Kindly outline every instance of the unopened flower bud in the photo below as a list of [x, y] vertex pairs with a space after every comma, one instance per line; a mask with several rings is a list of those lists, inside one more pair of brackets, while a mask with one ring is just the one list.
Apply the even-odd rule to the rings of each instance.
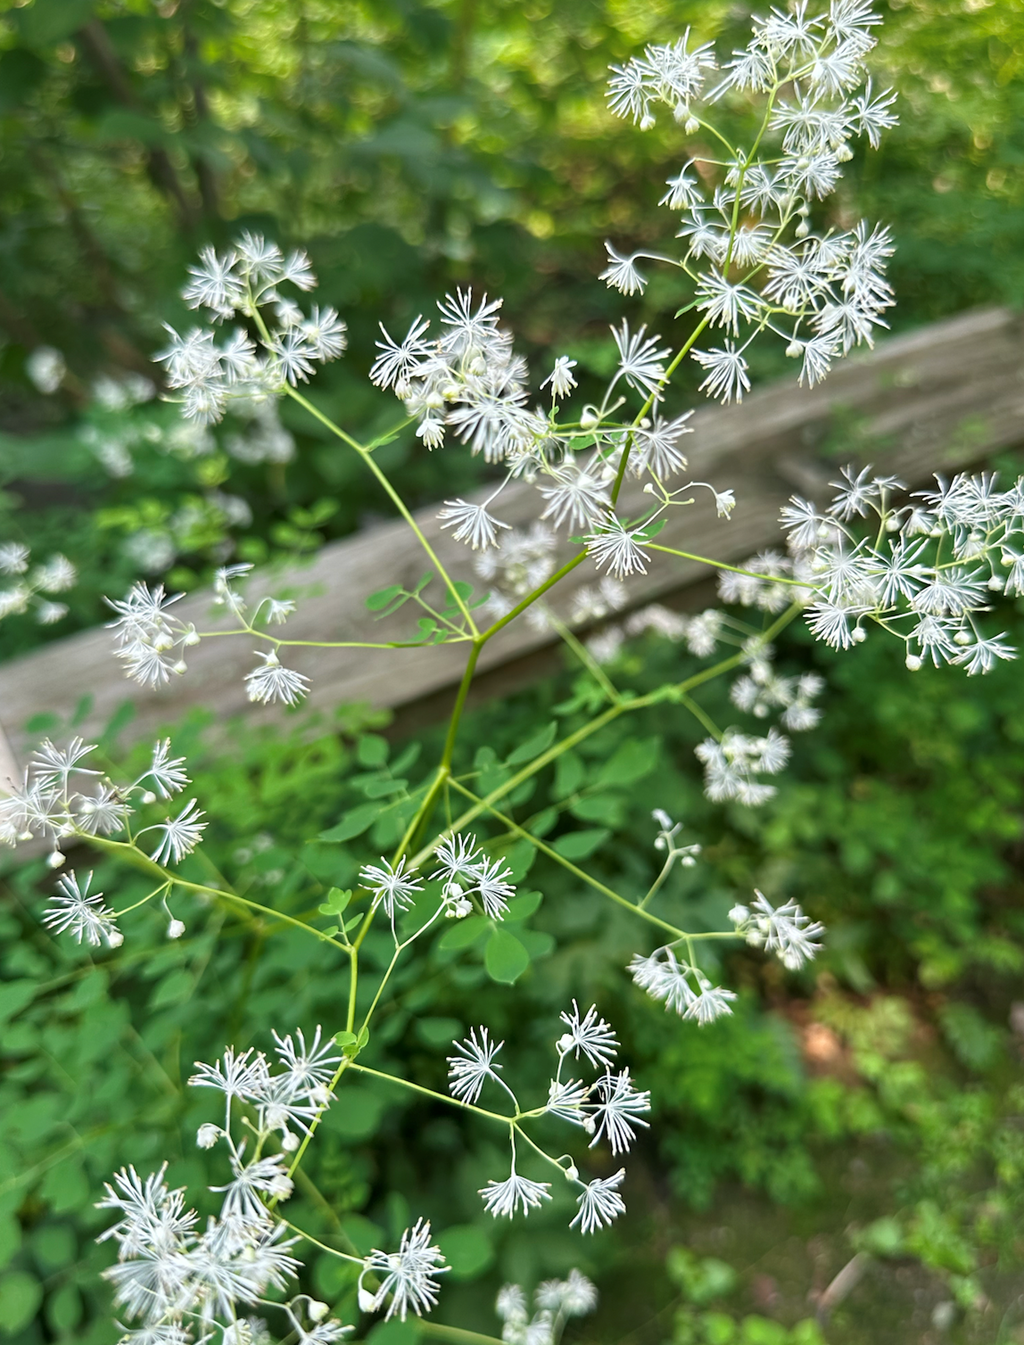
[[796, 237], [801, 239], [807, 236], [810, 232], [810, 226], [806, 221], [802, 221], [797, 227], [795, 231]]
[[697, 118], [690, 116], [684, 124], [684, 132], [688, 135], [695, 135], [700, 128], [700, 124]]
[[174, 664], [172, 670], [175, 674], [180, 675], [184, 674], [187, 670], [187, 666], [184, 660], [180, 660]]
[[867, 631], [861, 626], [857, 626], [851, 633], [851, 639], [856, 643], [863, 643], [867, 637]]
[[198, 1128], [196, 1140], [197, 1146], [203, 1149], [209, 1149], [213, 1147], [221, 1137], [222, 1131], [216, 1125], [209, 1123], [205, 1123]]
[[186, 927], [185, 923], [179, 919], [172, 919], [168, 925], [166, 933], [168, 939], [175, 940], [179, 938], [185, 933]]
[[157, 801], [157, 795], [152, 791], [146, 790], [141, 797], [141, 802], [144, 804], [150, 804]]
[[570, 1162], [566, 1167], [565, 1172], [567, 1179], [574, 1182], [579, 1180], [579, 1172], [574, 1163]]
[[293, 1132], [287, 1131], [282, 1135], [281, 1142], [281, 1147], [286, 1152], [294, 1152], [299, 1146], [299, 1138]]
[[909, 671], [917, 671], [921, 669], [922, 665], [922, 660], [919, 656], [912, 654], [908, 654], [905, 661]]
[[61, 867], [65, 863], [66, 857], [59, 849], [55, 849], [47, 856], [47, 864], [49, 868], [54, 869]]
[[318, 1300], [310, 1300], [308, 1304], [308, 1314], [311, 1320], [318, 1322], [322, 1321], [327, 1315], [329, 1311], [329, 1304]]
[[377, 1305], [376, 1296], [372, 1294], [367, 1290], [360, 1286], [357, 1295], [357, 1300], [360, 1311], [369, 1313], [376, 1311]]
[[803, 354], [804, 347], [803, 343], [795, 339], [787, 346], [785, 352], [786, 356], [792, 358], [798, 357]]
[[121, 931], [114, 929], [106, 936], [109, 946], [112, 948], [120, 947], [123, 943], [124, 937]]
[[653, 128], [655, 124], [655, 118], [648, 113], [642, 117], [639, 123], [639, 128], [643, 131]]

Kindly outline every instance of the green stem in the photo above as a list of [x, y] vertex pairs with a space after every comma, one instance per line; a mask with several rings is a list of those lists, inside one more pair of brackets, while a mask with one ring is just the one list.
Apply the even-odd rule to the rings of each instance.
[[805, 588], [809, 586], [806, 580], [802, 580], [756, 572], [740, 566], [736, 566], [720, 561], [651, 542], [644, 544], [651, 549], [720, 569], [765, 581], [786, 584], [797, 587]]
[[354, 1062], [350, 1066], [357, 1071], [410, 1090], [460, 1109], [469, 1111], [506, 1126], [512, 1126], [517, 1118], [499, 1114], [430, 1089], [397, 1076], [391, 1075]]
[[309, 933], [323, 942], [345, 950], [345, 945], [330, 935], [294, 917], [241, 896], [232, 891], [191, 882], [165, 870], [133, 845], [83, 833], [76, 833], [80, 838], [96, 848], [124, 860], [133, 866], [151, 875], [160, 877], [164, 883], [205, 895], [217, 900], [237, 903], [244, 907]]
[[421, 1320], [416, 1323], [417, 1334], [440, 1339], [447, 1339], [462, 1345], [502, 1345], [501, 1341], [496, 1338], [473, 1331], [438, 1323]]
[[[590, 875], [528, 832], [491, 805], [485, 805], [488, 812], [507, 827], [509, 831], [527, 840], [541, 853], [550, 858], [592, 888], [632, 913], [678, 938], [685, 937], [685, 933], [674, 926], [642, 909], [642, 906], [625, 898]], [[467, 798], [483, 804], [473, 793], [453, 780], [452, 786]]]
[[287, 386], [286, 393], [325, 426], [330, 431], [358, 453], [414, 533], [429, 558], [448, 588], [474, 636], [479, 634], [472, 614], [403, 500], [369, 452], [357, 441], [347, 434], [313, 404], [295, 389]]

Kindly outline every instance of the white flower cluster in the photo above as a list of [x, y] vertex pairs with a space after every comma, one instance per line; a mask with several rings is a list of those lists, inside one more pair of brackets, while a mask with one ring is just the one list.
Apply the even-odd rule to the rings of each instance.
[[729, 1003], [737, 998], [735, 993], [721, 987], [715, 987], [698, 968], [676, 958], [672, 948], [664, 947], [645, 957], [638, 954], [633, 957], [628, 968], [635, 983], [643, 989], [654, 999], [665, 1003], [667, 1009], [672, 1009], [685, 1019], [696, 1021], [699, 1026], [705, 1026], [720, 1017], [733, 1013]]
[[11, 615], [22, 615], [31, 608], [38, 623], [44, 625], [51, 625], [62, 619], [69, 611], [65, 603], [52, 601], [49, 595], [64, 592], [74, 587], [78, 577], [76, 567], [62, 554], [54, 554], [45, 562], [30, 569], [30, 549], [19, 542], [0, 543], [0, 576], [9, 576], [15, 579], [13, 586], [0, 589], [0, 620]]
[[596, 1286], [576, 1269], [572, 1269], [565, 1280], [551, 1279], [538, 1285], [534, 1294], [534, 1312], [531, 1319], [524, 1290], [518, 1284], [506, 1284], [498, 1293], [495, 1309], [503, 1324], [501, 1339], [509, 1345], [558, 1345], [567, 1320], [592, 1312], [597, 1305], [598, 1297]]
[[[200, 637], [192, 623], [181, 622], [172, 608], [183, 594], [167, 595], [162, 584], [152, 588], [141, 580], [133, 585], [124, 600], [105, 600], [119, 615], [108, 626], [115, 631], [116, 653], [130, 677], [144, 685], [155, 687], [167, 683], [172, 675], [183, 675], [187, 670], [185, 650], [199, 643]], [[218, 569], [214, 583], [214, 602], [223, 607], [239, 622], [240, 632], [271, 640], [271, 648], [254, 651], [260, 662], [244, 679], [249, 700], [260, 703], [279, 702], [292, 707], [307, 695], [309, 678], [281, 664], [277, 651], [278, 642], [253, 628], [257, 620], [281, 625], [294, 610], [294, 603], [265, 596], [251, 614], [236, 584], [253, 570], [252, 564], [242, 563]]]
[[[917, 492], [902, 504], [895, 499], [906, 487], [895, 478], [847, 467], [831, 504], [824, 511], [795, 495], [781, 513], [791, 552], [790, 571], [814, 583], [807, 618], [812, 633], [833, 647], [845, 649], [865, 639], [870, 621], [905, 641], [907, 667], [918, 670], [926, 660], [963, 666], [969, 674], [984, 673], [1016, 653], [1001, 634], [986, 634], [979, 621], [997, 595], [1024, 595], [1024, 477], [1000, 491], [996, 474], [958, 474], [949, 481], [937, 476], [935, 489]], [[856, 520], [870, 517], [872, 533], [858, 537]]]
[[[396, 1314], [404, 1322], [410, 1308], [420, 1317], [436, 1305], [439, 1288], [436, 1278], [450, 1269], [438, 1247], [431, 1244], [431, 1223], [421, 1219], [403, 1234], [398, 1252], [389, 1253], [374, 1249], [365, 1259], [358, 1285], [358, 1305], [363, 1312], [377, 1312], [390, 1297], [386, 1321]], [[380, 1281], [376, 1290], [367, 1289], [364, 1281], [369, 1274], [374, 1276]]]
[[811, 922], [796, 902], [790, 901], [774, 909], [761, 892], [755, 890], [755, 899], [751, 908], [738, 903], [729, 913], [729, 918], [750, 945], [775, 953], [789, 970], [798, 970], [819, 951], [822, 945], [817, 941], [824, 932], [824, 926], [817, 922]]
[[232, 1101], [253, 1106], [257, 1117], [258, 1149], [271, 1134], [278, 1133], [282, 1151], [293, 1152], [301, 1143], [292, 1126], [305, 1134], [333, 1098], [329, 1085], [342, 1058], [335, 1050], [332, 1040], [323, 1041], [319, 1025], [308, 1047], [301, 1029], [284, 1037], [274, 1034], [280, 1071], [275, 1074], [265, 1053], [251, 1048], [239, 1053], [229, 1046], [215, 1063], [196, 1062], [197, 1073], [188, 1081], [191, 1087], [212, 1087], [225, 1096], [225, 1120], [223, 1129], [208, 1124], [201, 1127], [196, 1140], [202, 1148], [212, 1148], [221, 1138], [227, 1141], [234, 1162], [241, 1163], [243, 1148], [236, 1148], [230, 1132]]
[[775, 788], [755, 778], [759, 775], [777, 775], [784, 767], [790, 755], [789, 741], [773, 727], [762, 737], [752, 737], [728, 728], [719, 740], [710, 737], [697, 745], [695, 754], [705, 767], [705, 791], [708, 798], [716, 803], [735, 799], [749, 806], [759, 806], [774, 795]]
[[[216, 1088], [225, 1098], [224, 1126], [207, 1123], [198, 1128], [197, 1142], [204, 1150], [225, 1142], [232, 1174], [228, 1184], [209, 1188], [223, 1197], [220, 1211], [200, 1233], [198, 1215], [185, 1205], [185, 1189], [169, 1190], [164, 1179], [167, 1165], [143, 1180], [131, 1167], [118, 1173], [98, 1206], [118, 1211], [119, 1220], [100, 1237], [118, 1242], [118, 1262], [105, 1272], [128, 1319], [142, 1319], [142, 1327], [124, 1332], [122, 1345], [187, 1345], [194, 1340], [209, 1340], [217, 1327], [226, 1345], [241, 1345], [267, 1332], [263, 1320], [244, 1318], [238, 1310], [257, 1306], [283, 1311], [287, 1324], [284, 1334], [304, 1345], [330, 1345], [352, 1329], [329, 1317], [328, 1306], [303, 1293], [276, 1303], [267, 1294], [284, 1291], [303, 1263], [292, 1253], [301, 1236], [286, 1237], [287, 1225], [273, 1214], [277, 1203], [288, 1199], [294, 1190], [285, 1155], [299, 1148], [297, 1130], [307, 1134], [331, 1101], [341, 1059], [318, 1027], [308, 1045], [302, 1032], [275, 1037], [278, 1069], [274, 1070], [264, 1052], [227, 1050], [212, 1066], [199, 1061], [190, 1085]], [[430, 1245], [430, 1225], [421, 1220], [404, 1234], [398, 1252], [372, 1251], [366, 1258], [343, 1257], [360, 1265], [359, 1304], [363, 1311], [378, 1311], [390, 1300], [386, 1316], [428, 1311], [436, 1303], [437, 1276], [447, 1270], [440, 1249]], [[249, 1158], [246, 1140], [236, 1141], [232, 1133], [233, 1105], [254, 1113], [255, 1121], [244, 1118], [256, 1146]], [[282, 1151], [266, 1154], [267, 1142], [277, 1134]], [[372, 1292], [363, 1285], [368, 1275], [380, 1281]]]
[[[813, 385], [825, 376], [833, 360], [871, 337], [893, 299], [883, 271], [892, 247], [887, 231], [861, 223], [847, 232], [811, 233], [811, 203], [835, 191], [854, 135], [863, 135], [877, 149], [881, 132], [895, 124], [893, 91], [875, 95], [864, 61], [875, 42], [870, 29], [881, 21], [865, 0], [833, 0], [827, 14], [811, 15], [804, 0], [788, 14], [774, 8], [767, 19], [754, 18], [751, 43], [723, 64], [724, 78], [705, 95], [706, 78], [718, 65], [711, 45], [691, 46], [689, 29], [674, 45], [653, 45], [622, 67], [613, 67], [608, 96], [611, 110], [647, 129], [654, 125], [656, 105], [666, 105], [699, 147], [671, 180], [661, 203], [683, 215], [677, 236], [686, 241], [682, 258], [642, 251], [623, 257], [608, 243], [609, 265], [601, 277], [624, 294], [642, 293], [648, 281], [636, 264], [644, 259], [678, 266], [695, 284], [695, 309], [726, 336], [720, 346], [690, 352], [708, 374], [701, 389], [723, 401], [739, 400], [750, 385], [746, 351], [766, 329], [784, 339], [788, 355], [802, 359], [801, 380]], [[731, 145], [705, 118], [698, 101], [715, 102], [733, 93], [764, 96], [764, 117], [751, 151]]]
[[189, 268], [193, 278], [183, 294], [190, 307], [207, 309], [218, 322], [239, 315], [253, 323], [259, 331], [259, 344], [239, 326], [219, 345], [212, 330], [196, 326], [183, 336], [168, 328], [172, 343], [157, 357], [166, 364], [168, 386], [182, 391], [183, 414], [200, 425], [221, 421], [230, 402], [239, 401], [247, 408], [278, 396], [286, 386], [307, 380], [316, 363], [338, 358], [347, 346], [347, 330], [334, 308], [314, 306], [308, 316], [279, 290], [286, 282], [305, 292], [317, 284], [305, 252], [297, 251], [285, 257], [277, 246], [247, 231], [227, 253], [219, 256], [211, 246], [203, 249], [200, 266]]
[[824, 689], [824, 680], [812, 672], [793, 677], [777, 674], [767, 661], [759, 659], [752, 662], [750, 670], [735, 681], [730, 691], [730, 698], [738, 708], [759, 718], [766, 718], [775, 708], [782, 711], [780, 718], [783, 726], [792, 732], [806, 731], [816, 726], [820, 719], [821, 711], [811, 703]]
[[[433, 852], [438, 868], [428, 876], [430, 881], [442, 881], [441, 909], [448, 918], [464, 918], [474, 911], [474, 901], [486, 917], [493, 920], [502, 920], [516, 889], [508, 880], [512, 871], [499, 859], [490, 859], [479, 846], [475, 835], [465, 836], [456, 833], [443, 838]], [[379, 865], [366, 864], [360, 871], [361, 883], [372, 895], [374, 907], [380, 905], [393, 923], [397, 913], [410, 909], [423, 888], [423, 882], [407, 864], [404, 854], [394, 864], [381, 856]]]
[[[482, 504], [450, 499], [438, 516], [455, 539], [483, 552], [500, 547], [505, 557], [493, 566], [480, 566], [485, 578], [499, 570], [507, 575], [509, 588], [528, 593], [550, 575], [554, 536], [543, 522], [587, 534], [588, 547], [596, 563], [618, 578], [646, 570], [641, 527], [624, 524], [615, 514], [611, 492], [625, 453], [633, 476], [647, 475], [668, 504], [662, 479], [687, 468], [678, 442], [688, 431], [689, 412], [672, 420], [642, 416], [634, 426], [606, 423], [625, 398], [611, 400], [620, 383], [635, 390], [644, 400], [659, 399], [670, 353], [642, 329], [632, 334], [625, 322], [612, 330], [620, 358], [600, 408], [586, 407], [583, 413], [584, 428], [560, 429], [553, 405], [576, 387], [568, 359], [561, 357], [544, 385], [552, 389], [551, 411], [529, 410], [525, 361], [513, 354], [511, 337], [497, 325], [502, 300], [475, 300], [469, 290], [440, 301], [441, 336], [428, 341], [429, 323], [417, 316], [404, 340], [397, 343], [386, 331], [371, 376], [379, 386], [392, 388], [418, 423], [417, 433], [430, 448], [441, 447], [449, 429], [474, 452], [506, 465], [507, 481], [519, 476], [535, 483], [543, 501], [538, 523], [526, 531], [513, 530], [489, 510], [501, 486]], [[713, 492], [721, 514], [733, 507], [729, 492]]]
[[[510, 1176], [500, 1181], [491, 1180], [479, 1191], [491, 1215], [512, 1218], [518, 1209], [525, 1215], [550, 1198], [550, 1184], [521, 1176], [516, 1167], [516, 1126], [524, 1119], [549, 1115], [580, 1127], [591, 1137], [590, 1148], [604, 1139], [614, 1155], [629, 1151], [638, 1127], [648, 1126], [642, 1115], [650, 1110], [650, 1093], [635, 1088], [628, 1069], [612, 1069], [619, 1041], [593, 1005], [582, 1015], [575, 1000], [571, 1010], [560, 1014], [566, 1029], [555, 1044], [558, 1060], [556, 1075], [550, 1082], [546, 1104], [523, 1113], [515, 1094], [498, 1072], [503, 1066], [495, 1060], [504, 1043], [493, 1043], [486, 1028], [472, 1031], [467, 1039], [454, 1043], [457, 1054], [448, 1058], [450, 1092], [462, 1103], [475, 1106], [487, 1081], [497, 1084], [511, 1099], [516, 1109], [510, 1133], [512, 1149]], [[588, 1234], [611, 1223], [626, 1208], [618, 1190], [626, 1176], [623, 1168], [608, 1178], [582, 1181], [573, 1160], [547, 1158], [579, 1191], [577, 1212], [570, 1225]], [[578, 1062], [582, 1055], [591, 1069], [601, 1072], [590, 1082], [562, 1076], [569, 1057]]]
[[[129, 784], [114, 784], [104, 773], [81, 764], [97, 747], [76, 737], [63, 749], [46, 740], [34, 754], [22, 784], [0, 799], [0, 843], [14, 846], [37, 835], [48, 837], [54, 846], [48, 863], [55, 869], [65, 863], [61, 843], [72, 837], [114, 836], [124, 831], [136, 804], [147, 805], [173, 797], [189, 784], [184, 759], [173, 757], [169, 738], [156, 742], [147, 770]], [[88, 895], [89, 881], [82, 888], [71, 872], [61, 882], [61, 892], [43, 918], [54, 929], [71, 932], [76, 939], [98, 944], [100, 935], [113, 947], [122, 942], [111, 913], [98, 904], [101, 894]], [[189, 800], [178, 816], [145, 826], [133, 834], [134, 843], [148, 833], [157, 833], [150, 858], [161, 866], [179, 862], [199, 844], [206, 824], [195, 799]]]

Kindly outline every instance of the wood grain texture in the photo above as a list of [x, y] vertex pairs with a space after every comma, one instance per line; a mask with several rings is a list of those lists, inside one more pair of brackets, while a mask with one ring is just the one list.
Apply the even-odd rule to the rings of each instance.
[[[739, 407], [702, 407], [689, 421], [693, 431], [685, 442], [692, 478], [735, 489], [738, 505], [731, 521], [717, 520], [709, 492], [696, 490], [693, 507], [672, 511], [658, 543], [735, 562], [779, 541], [778, 510], [793, 491], [822, 498], [843, 461], [871, 462], [915, 485], [1024, 441], [1024, 327], [1005, 309], [975, 311], [881, 343], [875, 351], [844, 361], [823, 385], [808, 391], [787, 380], [753, 393]], [[92, 705], [75, 731], [93, 736], [127, 700], [136, 710], [126, 736], [148, 736], [199, 704], [222, 720], [242, 714], [255, 725], [281, 721], [280, 709], [249, 704], [241, 679], [254, 666], [253, 641], [238, 637], [205, 641], [189, 652], [189, 673], [154, 691], [126, 680], [114, 659], [108, 630], [88, 630], [0, 666], [0, 722], [14, 758], [24, 762], [34, 739], [25, 725], [41, 711], [69, 718], [86, 695]], [[407, 638], [412, 621], [408, 608], [387, 621], [375, 621], [364, 605], [365, 595], [390, 583], [414, 584], [429, 565], [411, 531], [401, 522], [387, 522], [323, 549], [308, 566], [275, 578], [255, 577], [250, 592], [298, 590], [299, 609], [277, 633], [298, 640], [382, 640]], [[288, 650], [286, 661], [313, 679], [309, 706], [329, 711], [343, 703], [365, 702], [378, 707], [401, 707], [452, 685], [460, 676], [469, 647], [456, 645], [400, 651]], [[707, 566], [658, 555], [648, 574], [629, 581], [631, 606], [646, 604], [707, 577]], [[553, 637], [521, 620], [494, 639], [485, 649], [480, 669], [492, 669], [552, 643]], [[429, 509], [416, 518], [454, 578], [473, 580], [470, 552], [450, 541]], [[513, 523], [528, 523], [536, 514], [536, 491], [520, 483], [502, 493], [501, 517]], [[180, 602], [177, 615], [206, 631], [223, 624], [223, 611], [212, 606], [210, 593], [198, 593]], [[636, 482], [629, 482], [622, 498], [627, 511], [640, 512], [645, 501]], [[579, 583], [592, 581], [596, 574], [589, 561], [578, 570]]]

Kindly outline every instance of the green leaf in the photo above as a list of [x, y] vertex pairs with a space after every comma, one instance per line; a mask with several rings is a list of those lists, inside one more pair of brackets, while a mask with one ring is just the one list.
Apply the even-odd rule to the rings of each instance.
[[65, 1337], [80, 1322], [83, 1312], [83, 1306], [81, 1296], [76, 1286], [71, 1283], [65, 1283], [48, 1299], [46, 1311], [47, 1319], [59, 1334]]
[[402, 585], [390, 585], [371, 594], [365, 599], [365, 607], [371, 611], [380, 611], [387, 607], [397, 597], [403, 593]]
[[352, 1141], [361, 1141], [369, 1138], [375, 1133], [385, 1110], [385, 1103], [377, 1094], [358, 1084], [349, 1084], [339, 1088], [337, 1097], [325, 1114], [321, 1124]]
[[662, 530], [668, 521], [664, 518], [658, 518], [636, 532], [635, 536], [638, 541], [652, 541]]
[[385, 764], [390, 754], [390, 745], [387, 739], [377, 734], [364, 734], [358, 741], [356, 752], [359, 762], [363, 765], [370, 768], [379, 768]]
[[516, 935], [522, 942], [527, 951], [531, 961], [547, 957], [553, 952], [556, 946], [556, 939], [546, 932], [520, 928]]
[[586, 778], [586, 765], [578, 754], [570, 750], [564, 753], [556, 760], [554, 788], [552, 792], [555, 799], [562, 800], [575, 793], [583, 786]]
[[574, 818], [584, 822], [599, 823], [614, 828], [622, 825], [625, 819], [626, 800], [619, 794], [602, 793], [581, 798], [571, 805], [569, 810]]
[[42, 1286], [35, 1277], [23, 1271], [12, 1271], [0, 1277], [0, 1330], [9, 1335], [16, 1335], [32, 1320], [42, 1300], [43, 1293]]
[[381, 814], [382, 806], [375, 802], [369, 802], [348, 811], [336, 826], [319, 834], [318, 841], [341, 842], [363, 834]]
[[375, 1247], [381, 1247], [385, 1237], [384, 1229], [358, 1213], [351, 1213], [343, 1216], [340, 1222], [342, 1230], [353, 1246], [358, 1255], [365, 1256]]
[[0, 1267], [6, 1266], [21, 1247], [21, 1229], [20, 1222], [13, 1214], [4, 1212], [0, 1217]]
[[189, 998], [194, 988], [195, 980], [193, 973], [185, 969], [177, 969], [159, 982], [149, 1002], [150, 1009], [156, 1009], [183, 1002]]
[[558, 808], [552, 806], [545, 809], [534, 817], [528, 827], [530, 834], [540, 840], [549, 833], [557, 823], [560, 814]]
[[366, 1337], [367, 1345], [415, 1345], [419, 1337], [419, 1333], [413, 1320], [404, 1321], [396, 1318], [389, 1321], [379, 1322], [372, 1329]]
[[653, 736], [642, 740], [633, 739], [623, 743], [602, 767], [597, 777], [598, 784], [611, 784], [626, 785], [634, 783], [654, 770], [658, 763], [661, 738]]
[[510, 870], [510, 877], [512, 882], [517, 884], [525, 878], [536, 860], [538, 851], [528, 838], [521, 838], [497, 853], [503, 853], [504, 859]]
[[36, 983], [30, 979], [19, 979], [0, 986], [0, 1023], [5, 1022], [23, 1009], [32, 999], [36, 990]]
[[394, 779], [387, 777], [379, 777], [365, 782], [361, 787], [368, 798], [374, 799], [392, 797], [405, 791], [407, 787], [408, 781], [404, 779]]
[[470, 915], [449, 927], [440, 938], [438, 946], [445, 951], [459, 950], [468, 947], [479, 939], [491, 926], [491, 922], [482, 915]]
[[509, 908], [505, 919], [513, 921], [525, 920], [537, 910], [542, 900], [542, 894], [538, 891], [528, 891], [519, 894], [509, 902]]
[[558, 725], [552, 721], [547, 727], [530, 738], [506, 758], [506, 765], [513, 766], [524, 764], [538, 756], [548, 748], [554, 740]]
[[331, 887], [328, 892], [324, 903], [320, 905], [318, 909], [321, 914], [329, 916], [340, 916], [351, 900], [352, 893], [350, 889], [343, 890], [336, 887]]
[[459, 1019], [450, 1017], [428, 1017], [418, 1018], [415, 1023], [415, 1031], [418, 1038], [427, 1046], [436, 1049], [450, 1045], [461, 1037], [464, 1029], [463, 1024]]
[[513, 984], [529, 965], [530, 957], [522, 942], [506, 929], [498, 929], [491, 936], [486, 946], [484, 960], [486, 969], [492, 980], [505, 984]]
[[607, 838], [611, 833], [607, 828], [597, 828], [571, 832], [557, 838], [552, 844], [552, 848], [564, 858], [573, 862], [589, 857]]
[[447, 1229], [438, 1236], [437, 1243], [451, 1268], [450, 1275], [453, 1280], [473, 1280], [492, 1263], [494, 1254], [493, 1246], [487, 1230], [477, 1226], [467, 1225], [457, 1225]]

